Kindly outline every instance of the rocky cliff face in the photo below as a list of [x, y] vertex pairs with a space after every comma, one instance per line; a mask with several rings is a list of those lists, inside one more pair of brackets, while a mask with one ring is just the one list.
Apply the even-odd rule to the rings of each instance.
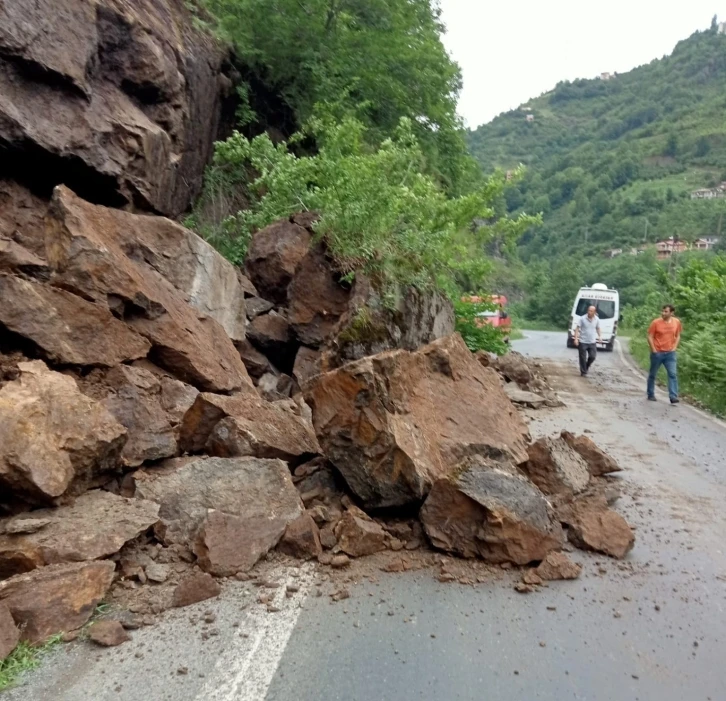
[[[220, 71], [225, 53], [207, 36], [193, 29], [182, 0], [7, 0], [0, 5], [0, 176], [26, 184], [37, 195], [47, 198], [55, 185], [63, 183], [91, 202], [119, 207], [124, 206], [175, 216], [183, 212], [200, 189], [203, 170], [209, 158], [219, 123], [220, 102], [229, 82]], [[10, 216], [0, 195], [0, 223]]]

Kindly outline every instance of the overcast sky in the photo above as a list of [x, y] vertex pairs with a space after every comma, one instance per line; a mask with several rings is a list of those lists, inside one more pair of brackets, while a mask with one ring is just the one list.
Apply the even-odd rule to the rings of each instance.
[[714, 14], [726, 21], [726, 0], [674, 0], [670, 5], [660, 0], [611, 0], [605, 3], [586, 0], [440, 0], [447, 31], [444, 41], [449, 51], [462, 68], [464, 84], [458, 109], [468, 126], [472, 128], [552, 88], [559, 80], [598, 76], [603, 72], [623, 72], [671, 52], [676, 43], [698, 29], [707, 29]]

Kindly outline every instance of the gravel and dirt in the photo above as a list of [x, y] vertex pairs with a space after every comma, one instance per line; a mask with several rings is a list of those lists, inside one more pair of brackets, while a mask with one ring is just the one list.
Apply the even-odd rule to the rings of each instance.
[[575, 550], [567, 555], [584, 568], [579, 580], [550, 582], [528, 594], [515, 590], [523, 571], [461, 561], [426, 551], [380, 553], [337, 570], [297, 564], [274, 554], [249, 581], [225, 580], [220, 597], [162, 614], [155, 625], [131, 631], [132, 640], [116, 648], [98, 648], [83, 639], [57, 650], [21, 686], [2, 695], [10, 701], [53, 700], [298, 701], [433, 699], [647, 701], [726, 699], [726, 677], [723, 672], [726, 628], [726, 515], [726, 426], [684, 404], [672, 408], [662, 395], [657, 403], [646, 402], [643, 379], [621, 352], [601, 353], [588, 378], [578, 376], [575, 352], [566, 349], [562, 334], [529, 332], [514, 348], [539, 359], [565, 407], [525, 410], [534, 438], [567, 430], [588, 435], [618, 461], [624, 470], [616, 475], [624, 493], [616, 506], [636, 531], [635, 547], [623, 561]]

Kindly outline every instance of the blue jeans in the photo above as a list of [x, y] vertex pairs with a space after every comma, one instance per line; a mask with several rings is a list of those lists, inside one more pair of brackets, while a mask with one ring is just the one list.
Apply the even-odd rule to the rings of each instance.
[[664, 365], [668, 376], [668, 391], [670, 400], [678, 399], [677, 363], [675, 350], [668, 352], [652, 352], [650, 356], [650, 371], [648, 376], [647, 391], [649, 397], [655, 397], [655, 386], [657, 373], [661, 365]]

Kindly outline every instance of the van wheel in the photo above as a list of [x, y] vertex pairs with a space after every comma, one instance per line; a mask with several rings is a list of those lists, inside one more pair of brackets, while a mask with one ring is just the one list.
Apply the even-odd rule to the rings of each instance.
[[614, 340], [612, 340], [606, 344], [604, 350], [608, 352], [613, 352], [614, 348]]
[[575, 348], [574, 341], [568, 334], [567, 340], [567, 344], [566, 342], [567, 348]]

